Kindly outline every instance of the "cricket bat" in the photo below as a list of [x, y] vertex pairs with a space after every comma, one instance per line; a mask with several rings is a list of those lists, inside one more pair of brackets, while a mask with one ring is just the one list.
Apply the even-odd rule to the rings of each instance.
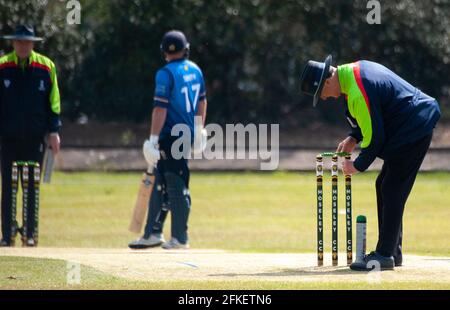
[[136, 233], [140, 233], [147, 214], [148, 206], [151, 196], [155, 182], [154, 167], [149, 167], [147, 171], [143, 176], [140, 185], [138, 194], [133, 213], [130, 225], [129, 226], [129, 231]]

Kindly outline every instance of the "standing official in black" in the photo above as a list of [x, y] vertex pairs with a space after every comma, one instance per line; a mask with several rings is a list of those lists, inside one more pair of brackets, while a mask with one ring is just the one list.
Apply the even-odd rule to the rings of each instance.
[[43, 156], [48, 142], [54, 154], [58, 153], [60, 145], [59, 130], [61, 126], [60, 115], [60, 98], [55, 65], [50, 59], [33, 51], [34, 43], [43, 40], [35, 36], [33, 27], [22, 25], [16, 28], [14, 34], [2, 37], [7, 40], [11, 40], [14, 50], [0, 58], [0, 129], [2, 190], [1, 205], [1, 220], [2, 238], [0, 246], [14, 246], [17, 232], [26, 231], [26, 236], [21, 236], [25, 246], [36, 246], [37, 244], [34, 202], [35, 194], [34, 190], [33, 177], [34, 170], [30, 168], [30, 176], [28, 202], [28, 214], [25, 229], [19, 230], [19, 225], [14, 215], [11, 200], [12, 196], [11, 183], [12, 165], [14, 161], [30, 161], [37, 162], [42, 166]]

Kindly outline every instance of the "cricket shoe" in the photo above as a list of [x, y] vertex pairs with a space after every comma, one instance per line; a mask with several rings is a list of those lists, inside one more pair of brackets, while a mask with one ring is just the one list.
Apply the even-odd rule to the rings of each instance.
[[29, 238], [25, 241], [24, 246], [27, 247], [37, 247], [37, 243], [33, 238]]
[[131, 249], [143, 249], [155, 247], [159, 246], [165, 242], [164, 238], [162, 234], [153, 234], [147, 239], [143, 237], [129, 243], [128, 247]]
[[355, 262], [350, 265], [350, 269], [357, 271], [370, 271], [375, 269], [384, 270], [393, 270], [395, 265], [393, 257], [386, 257], [381, 255], [376, 252], [371, 252], [370, 254], [365, 256], [363, 261]]
[[402, 255], [399, 255], [394, 257], [395, 267], [401, 267], [403, 264], [403, 259]]
[[5, 240], [3, 239], [1, 240], [0, 241], [0, 247], [11, 247], [14, 245], [12, 245]]
[[162, 246], [162, 248], [167, 250], [176, 249], [188, 249], [189, 247], [190, 246], [186, 243], [187, 244], [180, 243], [177, 239], [172, 237], [169, 241], [164, 243]]

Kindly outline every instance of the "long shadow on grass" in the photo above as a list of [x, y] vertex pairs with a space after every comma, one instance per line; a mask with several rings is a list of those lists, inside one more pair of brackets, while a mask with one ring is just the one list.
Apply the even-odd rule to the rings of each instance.
[[238, 277], [245, 276], [258, 277], [275, 277], [310, 276], [325, 276], [329, 275], [342, 276], [352, 274], [366, 274], [369, 272], [358, 272], [350, 270], [348, 267], [302, 267], [304, 268], [293, 269], [295, 268], [284, 269], [277, 271], [272, 272], [250, 273], [249, 274], [241, 273], [212, 274], [208, 276]]

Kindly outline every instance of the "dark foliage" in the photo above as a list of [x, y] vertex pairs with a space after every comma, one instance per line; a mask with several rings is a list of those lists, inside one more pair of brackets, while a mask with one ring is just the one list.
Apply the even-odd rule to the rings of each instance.
[[[99, 120], [112, 121], [141, 121], [149, 119], [152, 104], [153, 80], [156, 70], [164, 64], [159, 49], [160, 40], [165, 31], [178, 28], [186, 33], [192, 45], [191, 58], [201, 66], [207, 79], [209, 106], [209, 120], [217, 122], [279, 122], [286, 125], [301, 126], [315, 120], [335, 121], [341, 118], [338, 105], [324, 108], [326, 103], [313, 110], [310, 99], [299, 93], [299, 77], [304, 63], [309, 59], [323, 60], [328, 53], [333, 54], [335, 64], [351, 62], [360, 59], [370, 59], [384, 64], [429, 94], [439, 99], [445, 114], [450, 116], [450, 0], [381, 1], [381, 25], [369, 25], [366, 21], [367, 1], [245, 0], [207, 1], [203, 0], [82, 0], [82, 25], [66, 25], [67, 1], [53, 0], [0, 0], [0, 33], [8, 33], [17, 22], [33, 22], [46, 40], [38, 49], [53, 58], [59, 68], [65, 116], [71, 118], [84, 114]], [[8, 50], [4, 42], [0, 42], [0, 49]]]

